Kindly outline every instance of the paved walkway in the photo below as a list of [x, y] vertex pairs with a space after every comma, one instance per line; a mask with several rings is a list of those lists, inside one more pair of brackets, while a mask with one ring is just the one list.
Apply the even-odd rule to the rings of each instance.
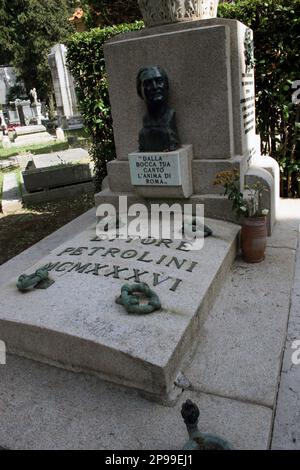
[[[300, 450], [300, 246], [298, 245], [293, 289], [291, 301], [291, 305], [286, 344], [277, 403], [277, 407], [275, 417], [272, 444], [272, 449], [280, 450]], [[298, 214], [300, 214], [300, 203], [298, 206]]]
[[22, 200], [18, 184], [16, 174], [13, 172], [4, 174], [3, 184], [2, 199], [2, 210], [5, 215], [16, 212], [22, 208]]
[[[299, 411], [293, 413], [298, 404], [300, 366], [291, 366], [291, 341], [300, 337], [299, 289], [300, 281], [299, 254], [295, 271], [295, 262], [298, 243], [300, 212], [300, 201], [282, 201], [280, 219], [268, 244], [266, 261], [257, 265], [249, 265], [237, 259], [203, 327], [199, 340], [199, 348], [185, 373], [190, 383], [190, 389], [182, 391], [182, 395], [175, 407], [167, 407], [147, 401], [135, 393], [87, 375], [77, 374], [10, 355], [6, 366], [0, 366], [0, 411], [1, 415], [0, 446], [16, 449], [181, 449], [186, 439], [186, 430], [180, 415], [180, 408], [183, 401], [190, 397], [200, 408], [200, 430], [218, 434], [229, 440], [236, 449], [299, 448], [300, 428]], [[92, 220], [93, 213], [89, 212], [9, 262], [0, 268], [0, 284], [14, 277], [64, 240], [71, 238], [82, 228], [82, 223]], [[277, 408], [277, 394], [282, 364], [282, 354], [289, 317], [290, 321], [285, 361], [287, 365], [283, 368]], [[293, 294], [294, 270], [296, 273]]]

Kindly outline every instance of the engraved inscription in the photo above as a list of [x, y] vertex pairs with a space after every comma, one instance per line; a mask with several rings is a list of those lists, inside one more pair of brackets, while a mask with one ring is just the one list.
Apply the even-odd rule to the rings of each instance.
[[[185, 257], [178, 257], [173, 255], [174, 253], [156, 256], [145, 249], [147, 244], [158, 247], [164, 246], [169, 249], [183, 251], [184, 243], [165, 239], [158, 240], [154, 239], [145, 239], [140, 241], [140, 247], [124, 249], [104, 246], [67, 247], [55, 255], [60, 258], [58, 262], [50, 261], [45, 267], [50, 273], [50, 271], [65, 275], [69, 273], [78, 274], [90, 275], [127, 281], [132, 281], [138, 283], [145, 282], [154, 287], [163, 284], [169, 291], [176, 292], [184, 285], [184, 280], [180, 277], [174, 276], [174, 271], [183, 272], [193, 274], [199, 263]], [[124, 260], [133, 260], [134, 265], [120, 266], [116, 260], [116, 256]], [[171, 273], [156, 272], [163, 267], [173, 269]], [[79, 261], [77, 257], [83, 255], [88, 261]], [[94, 242], [98, 241], [104, 243], [101, 239], [95, 237], [90, 240]], [[130, 243], [134, 240], [130, 239], [125, 242]], [[106, 241], [112, 243], [115, 239]]]

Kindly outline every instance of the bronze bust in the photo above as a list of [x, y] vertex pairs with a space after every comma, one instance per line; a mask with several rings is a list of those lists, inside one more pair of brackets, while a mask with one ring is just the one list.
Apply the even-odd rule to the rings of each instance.
[[143, 127], [139, 134], [139, 152], [153, 152], [174, 151], [180, 147], [180, 141], [177, 128], [176, 121], [175, 111], [168, 106], [168, 102], [169, 81], [166, 72], [158, 66], [151, 66], [140, 69], [137, 78], [137, 90], [138, 94], [146, 103], [148, 111], [143, 119]]

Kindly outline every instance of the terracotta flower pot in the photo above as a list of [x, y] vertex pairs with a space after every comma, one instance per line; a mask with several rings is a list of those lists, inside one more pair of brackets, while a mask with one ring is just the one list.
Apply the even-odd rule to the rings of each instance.
[[267, 232], [266, 217], [252, 217], [248, 218], [245, 218], [242, 225], [241, 236], [241, 245], [243, 256], [246, 261], [250, 263], [259, 263], [265, 259], [265, 253], [267, 237]]
[[217, 11], [219, 0], [138, 0], [139, 6], [142, 13], [145, 24], [148, 27], [181, 21], [200, 19], [215, 18], [217, 15]]

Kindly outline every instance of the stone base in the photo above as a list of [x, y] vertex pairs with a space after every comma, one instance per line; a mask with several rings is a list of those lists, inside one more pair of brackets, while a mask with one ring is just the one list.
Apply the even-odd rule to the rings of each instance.
[[[292, 301], [290, 341], [286, 346], [286, 360], [283, 369], [278, 408], [277, 393], [282, 354], [290, 305], [296, 248], [298, 244], [300, 200], [281, 200], [279, 220], [268, 243], [266, 261], [257, 265], [250, 265], [237, 260], [200, 332], [198, 350], [189, 368], [185, 373], [193, 391], [183, 390], [177, 404], [173, 408], [147, 402], [135, 393], [83, 374], [77, 374], [19, 357], [7, 355], [7, 366], [1, 366], [0, 392], [2, 403], [6, 404], [1, 412], [0, 447], [12, 449], [69, 449], [154, 450], [181, 449], [187, 438], [186, 428], [180, 417], [181, 404], [189, 398], [198, 404], [201, 430], [224, 437], [237, 449], [269, 449], [274, 426], [273, 419], [276, 401], [275, 438], [273, 433], [272, 448], [298, 449], [300, 440], [295, 417], [298, 395], [291, 390], [300, 390], [298, 366], [291, 367], [291, 343], [295, 336], [295, 326], [300, 306]], [[0, 286], [5, 284], [65, 240], [74, 238], [81, 228], [93, 224], [94, 216], [92, 209], [0, 267]], [[299, 277], [294, 289], [295, 299], [300, 286]]]
[[4, 149], [7, 148], [11, 148], [12, 146], [12, 144], [8, 136], [3, 136], [2, 142], [2, 146]]
[[[212, 220], [205, 221], [214, 230], [214, 236], [205, 240], [204, 248], [199, 251], [182, 251], [180, 241], [163, 240], [124, 240], [100, 241], [95, 236], [95, 227], [90, 228], [53, 251], [25, 272], [29, 275], [47, 264], [51, 276], [55, 283], [45, 290], [35, 289], [23, 295], [16, 288], [16, 278], [1, 288], [0, 298], [1, 306], [0, 322], [1, 338], [6, 343], [8, 351], [40, 361], [76, 371], [84, 371], [96, 374], [109, 381], [124, 385], [138, 390], [152, 399], [160, 401], [170, 401], [179, 389], [173, 385], [179, 372], [184, 370], [197, 343], [200, 327], [210, 309], [236, 255], [239, 228], [233, 224]], [[146, 282], [160, 297], [163, 310], [147, 315], [129, 315], [122, 306], [115, 303], [123, 284], [130, 282]]]
[[22, 172], [23, 181], [27, 191], [31, 193], [38, 191], [64, 187], [93, 181], [89, 165], [89, 163], [67, 164], [57, 166], [53, 166], [41, 168], [35, 168], [34, 165], [29, 163], [26, 170]]

